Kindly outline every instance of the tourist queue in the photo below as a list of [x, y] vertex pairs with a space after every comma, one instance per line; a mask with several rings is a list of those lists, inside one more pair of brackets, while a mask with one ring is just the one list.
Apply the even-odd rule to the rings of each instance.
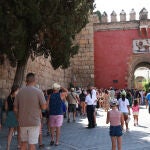
[[[130, 119], [130, 113], [131, 109], [134, 119], [134, 126], [138, 126], [139, 105], [143, 104], [150, 105], [150, 94], [143, 91], [139, 91], [134, 89], [130, 90], [128, 89], [116, 90], [111, 87], [110, 89], [95, 89], [92, 85], [88, 85], [86, 89], [76, 89], [72, 87], [69, 91], [65, 88], [60, 86], [58, 83], [54, 83], [51, 90], [42, 91], [36, 87], [36, 83], [35, 74], [29, 72], [26, 77], [26, 86], [20, 89], [18, 86], [13, 86], [11, 90], [10, 94], [5, 102], [5, 110], [7, 111], [7, 115], [6, 120], [4, 126], [9, 128], [7, 143], [7, 150], [10, 150], [10, 146], [13, 134], [17, 131], [18, 140], [18, 144], [17, 148], [23, 150], [29, 149], [30, 150], [35, 150], [36, 148], [35, 144], [39, 143], [39, 148], [44, 148], [42, 141], [42, 134], [43, 118], [46, 118], [47, 122], [47, 126], [48, 132], [51, 136], [50, 141], [50, 145], [58, 146], [59, 144], [60, 133], [61, 127], [63, 123], [63, 118], [67, 117], [67, 121], [69, 124], [71, 120], [71, 116], [73, 117], [72, 121], [76, 123], [76, 118], [77, 114], [88, 118], [88, 124], [87, 128], [91, 129], [97, 127], [96, 118], [96, 110], [99, 108], [103, 108], [107, 113], [106, 123], [110, 123], [110, 133], [112, 144], [112, 150], [116, 150], [116, 139], [118, 144], [118, 150], [121, 150], [121, 137], [124, 130], [127, 131], [129, 130], [128, 123]], [[150, 107], [149, 112], [150, 114]], [[1, 123], [0, 126], [1, 129]]]

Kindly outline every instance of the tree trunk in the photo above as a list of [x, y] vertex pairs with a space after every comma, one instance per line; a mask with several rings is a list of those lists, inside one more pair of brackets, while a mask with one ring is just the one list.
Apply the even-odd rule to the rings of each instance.
[[20, 88], [22, 85], [22, 83], [24, 79], [24, 75], [28, 60], [29, 57], [27, 58], [23, 61], [19, 61], [17, 64], [16, 72], [15, 75], [13, 85], [18, 85]]

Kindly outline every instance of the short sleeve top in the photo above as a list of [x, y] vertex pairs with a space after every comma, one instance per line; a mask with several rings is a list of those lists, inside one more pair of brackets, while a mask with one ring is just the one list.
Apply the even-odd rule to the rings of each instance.
[[124, 113], [128, 113], [129, 100], [125, 98], [125, 101], [121, 100], [123, 99], [121, 97], [119, 100], [119, 110]]
[[88, 105], [93, 105], [94, 103], [94, 101], [93, 96], [92, 98], [90, 94], [88, 94], [85, 99], [85, 101], [87, 104]]

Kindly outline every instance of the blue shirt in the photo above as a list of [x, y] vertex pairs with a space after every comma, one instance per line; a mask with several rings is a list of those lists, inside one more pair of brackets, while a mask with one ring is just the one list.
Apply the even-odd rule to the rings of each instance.
[[49, 115], [63, 115], [63, 111], [62, 102], [60, 95], [60, 93], [53, 93], [53, 95], [52, 93], [50, 97], [49, 108]]
[[150, 106], [150, 94], [149, 92], [146, 96], [146, 98]]

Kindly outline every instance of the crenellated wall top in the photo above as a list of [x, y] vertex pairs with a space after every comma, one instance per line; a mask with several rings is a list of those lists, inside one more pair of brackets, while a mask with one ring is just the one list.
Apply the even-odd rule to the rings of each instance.
[[[139, 19], [136, 19], [136, 13], [134, 9], [131, 10], [129, 14], [129, 21], [138, 20], [147, 20], [148, 18], [148, 12], [146, 8], [143, 8], [139, 13]], [[110, 16], [110, 22], [117, 22], [121, 21], [119, 22], [127, 21], [126, 18], [126, 12], [123, 10], [122, 9], [120, 13], [118, 16], [117, 13], [113, 10]], [[101, 18], [101, 23], [107, 23], [108, 21], [108, 17], [109, 17], [106, 12], [103, 12]], [[120, 18], [120, 20], [117, 20], [119, 15]]]

